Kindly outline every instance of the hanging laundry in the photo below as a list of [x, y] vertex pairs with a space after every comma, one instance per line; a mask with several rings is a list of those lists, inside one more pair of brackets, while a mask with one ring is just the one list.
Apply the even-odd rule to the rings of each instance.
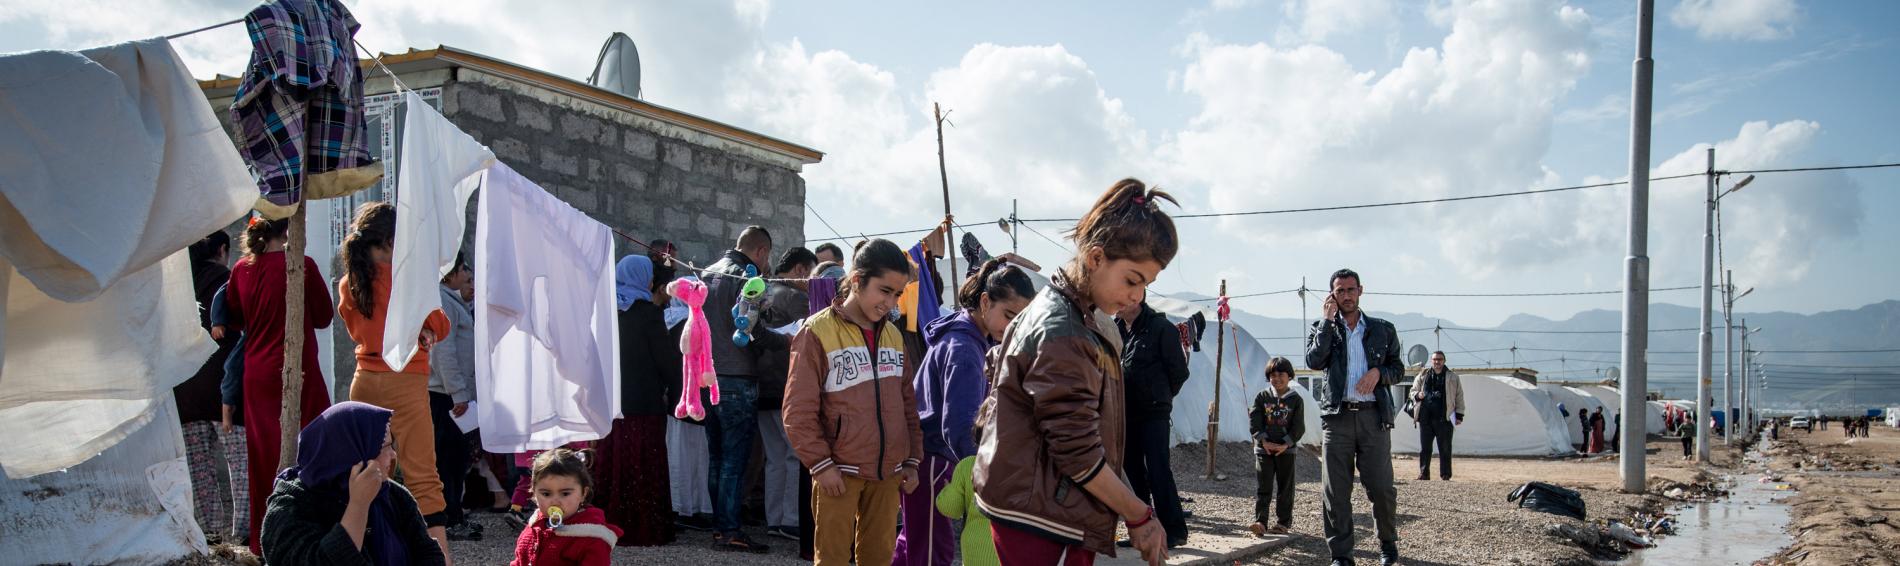
[[916, 268], [916, 279], [906, 289], [902, 304], [906, 306], [904, 312], [908, 321], [907, 330], [914, 332], [942, 316], [941, 303], [942, 290], [937, 286], [933, 276], [934, 264], [930, 259], [930, 250], [921, 242], [912, 247], [908, 252], [911, 261]]
[[478, 207], [475, 243], [476, 301], [475, 347], [487, 354], [476, 356], [477, 395], [484, 450], [505, 453], [556, 448], [570, 442], [603, 438], [620, 412], [618, 339], [612, 237], [609, 228], [551, 195], [499, 162], [486, 171]]
[[977, 273], [986, 262], [992, 257], [983, 247], [973, 232], [965, 232], [961, 238], [959, 246], [967, 265], [963, 277], [967, 278]]
[[158, 264], [125, 277], [94, 300], [70, 304], [43, 293], [0, 260], [0, 295], [5, 297], [5, 316], [0, 322], [5, 343], [4, 362], [0, 380], [0, 430], [12, 431], [0, 436], [0, 465], [8, 478], [23, 478], [76, 466], [119, 443], [161, 413], [170, 414], [172, 387], [194, 374], [216, 347], [196, 321], [197, 310], [187, 252], [181, 251]]
[[808, 305], [812, 314], [831, 306], [837, 296], [840, 283], [839, 279], [824, 277], [818, 277], [807, 280], [808, 290]]
[[121, 278], [148, 268], [243, 215], [250, 205], [250, 174], [205, 100], [200, 88], [166, 40], [154, 39], [76, 52], [40, 51], [0, 56], [0, 158], [0, 253], [44, 294], [61, 301], [84, 301], [97, 297]]
[[404, 130], [396, 189], [396, 228], [392, 254], [392, 287], [384, 327], [381, 357], [392, 367], [405, 367], [418, 350], [417, 338], [428, 315], [441, 309], [440, 280], [451, 269], [462, 245], [468, 199], [481, 185], [481, 172], [496, 160], [491, 151], [454, 125], [414, 92], [404, 92]]
[[353, 37], [359, 26], [347, 8], [338, 0], [269, 0], [251, 11], [244, 19], [252, 44], [252, 54], [232, 107], [232, 117], [240, 132], [244, 154], [255, 170], [255, 184], [262, 196], [255, 205], [269, 218], [286, 218], [300, 201], [344, 196], [375, 184], [384, 170], [369, 157], [363, 102], [363, 86]]

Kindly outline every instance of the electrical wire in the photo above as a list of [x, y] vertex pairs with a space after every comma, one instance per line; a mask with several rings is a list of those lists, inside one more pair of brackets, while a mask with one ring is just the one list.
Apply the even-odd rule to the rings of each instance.
[[805, 203], [806, 207], [817, 217], [824, 226], [834, 234], [834, 239], [839, 240], [845, 239], [837, 229], [831, 225], [815, 207], [810, 202], [808, 198]]
[[[1538, 292], [1516, 293], [1431, 293], [1409, 292], [1377, 292], [1367, 291], [1363, 294], [1372, 295], [1422, 297], [1543, 297], [1623, 294], [1624, 290], [1609, 290], [1605, 291]], [[1678, 287], [1658, 288], [1649, 289], [1649, 292], [1679, 291], [1683, 290], [1700, 289], [1700, 286], [1682, 286]]]

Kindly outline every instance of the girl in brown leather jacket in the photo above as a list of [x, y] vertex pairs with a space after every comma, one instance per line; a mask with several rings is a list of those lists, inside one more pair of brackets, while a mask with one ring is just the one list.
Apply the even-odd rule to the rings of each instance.
[[981, 422], [986, 423], [979, 446], [974, 476], [978, 507], [990, 518], [1000, 560], [1003, 565], [1078, 566], [1092, 565], [1095, 553], [1113, 555], [1118, 523], [1126, 522], [1134, 546], [1151, 565], [1165, 562], [1167, 538], [1153, 514], [1122, 479], [1123, 394], [1118, 335], [1105, 313], [1119, 312], [1142, 299], [1145, 290], [1178, 252], [1178, 238], [1171, 219], [1157, 205], [1173, 198], [1134, 179], [1124, 179], [1109, 189], [1071, 231], [1078, 253], [1010, 325], [988, 366], [993, 385]]

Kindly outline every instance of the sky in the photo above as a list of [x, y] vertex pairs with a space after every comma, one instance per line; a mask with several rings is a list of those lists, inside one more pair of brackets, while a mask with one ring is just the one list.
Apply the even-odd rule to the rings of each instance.
[[[950, 111], [944, 134], [953, 211], [993, 251], [1012, 245], [995, 223], [1017, 206], [1023, 219], [1073, 219], [1118, 178], [1137, 177], [1175, 195], [1181, 213], [1254, 211], [1442, 198], [1604, 182], [1627, 178], [1636, 2], [1581, 0], [1213, 0], [1209, 2], [849, 2], [841, 0], [570, 1], [555, 4], [505, 0], [355, 0], [344, 2], [363, 25], [357, 39], [370, 49], [390, 52], [447, 45], [577, 78], [588, 76], [601, 43], [614, 31], [628, 32], [640, 49], [646, 100], [817, 148], [827, 157], [804, 171], [810, 206], [832, 226], [807, 214], [806, 238], [927, 228], [943, 217], [931, 104]], [[1899, 162], [1900, 5], [1877, 0], [1657, 0], [1652, 176], [1701, 172], [1712, 144], [1720, 171]], [[1365, 210], [1178, 220], [1184, 249], [1153, 287], [1158, 292], [1214, 294], [1223, 278], [1233, 295], [1324, 285], [1333, 269], [1353, 267], [1369, 292], [1438, 293], [1608, 291], [1622, 288], [1628, 229], [1629, 190], [1614, 187], [1522, 197]], [[1813, 313], [1898, 298], [1900, 225], [1879, 220], [1900, 210], [1900, 168], [1845, 172], [1766, 174], [1722, 200], [1722, 263], [1749, 294], [1737, 310]], [[0, 5], [0, 50], [77, 49], [183, 31], [240, 17], [253, 3], [231, 0], [8, 0]], [[1654, 288], [1700, 284], [1705, 180], [1699, 177], [1652, 185], [1648, 251]], [[1620, 295], [1530, 298], [1433, 298], [1372, 295], [1363, 302], [1371, 310], [1427, 314], [1461, 325], [1491, 326], [1517, 313], [1563, 320], [1582, 310], [1620, 308]], [[175, 44], [196, 77], [240, 74], [250, 49], [240, 25], [183, 38]], [[1017, 243], [1023, 254], [1051, 267], [1069, 256], [1061, 222], [1030, 222]], [[1268, 316], [1298, 316], [1302, 304], [1294, 294], [1236, 300], [1236, 306]], [[1699, 306], [1698, 292], [1654, 293], [1654, 302]]]

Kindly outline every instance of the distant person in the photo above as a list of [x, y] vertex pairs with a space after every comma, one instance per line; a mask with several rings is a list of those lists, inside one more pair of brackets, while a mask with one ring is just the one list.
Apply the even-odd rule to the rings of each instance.
[[1829, 417], [1825, 416], [1821, 416], [1818, 420], [1819, 420], [1820, 430], [1827, 431], [1827, 425]]
[[1692, 458], [1693, 454], [1695, 437], [1693, 421], [1685, 419], [1677, 428], [1675, 431], [1679, 437], [1682, 453], [1682, 459], [1687, 460]]
[[825, 243], [816, 247], [813, 251], [819, 263], [830, 263], [836, 265], [841, 266], [845, 263], [843, 254], [839, 246], [834, 243]]
[[1608, 409], [1601, 409], [1590, 415], [1588, 428], [1590, 441], [1590, 448], [1589, 453], [1595, 454], [1603, 452], [1605, 448], [1603, 432], [1605, 424], [1604, 412]]
[[476, 398], [474, 356], [474, 314], [469, 304], [462, 299], [463, 290], [472, 284], [474, 272], [459, 253], [451, 270], [440, 281], [439, 295], [442, 311], [449, 318], [451, 331], [432, 349], [428, 389], [428, 396], [434, 433], [437, 475], [441, 479], [446, 503], [447, 525], [446, 533], [450, 541], [482, 540], [483, 531], [481, 523], [466, 520], [463, 503], [465, 479], [473, 463], [471, 456], [475, 447], [454, 419], [464, 416]]
[[1390, 431], [1396, 414], [1388, 387], [1396, 384], [1404, 370], [1398, 333], [1392, 323], [1366, 315], [1359, 302], [1364, 289], [1358, 273], [1342, 268], [1329, 278], [1330, 292], [1323, 305], [1323, 319], [1314, 323], [1306, 346], [1306, 366], [1326, 373], [1314, 393], [1322, 414], [1323, 491], [1324, 529], [1334, 565], [1352, 565], [1353, 529], [1351, 492], [1355, 469], [1372, 505], [1373, 519], [1380, 544], [1381, 565], [1397, 564], [1398, 555], [1396, 523], [1397, 495], [1392, 476]]
[[1155, 507], [1158, 519], [1166, 532], [1168, 547], [1173, 548], [1186, 544], [1188, 537], [1186, 519], [1169, 459], [1173, 444], [1171, 417], [1174, 399], [1189, 378], [1189, 370], [1179, 331], [1165, 316], [1156, 312], [1143, 301], [1132, 304], [1123, 312], [1117, 314], [1118, 327], [1123, 343], [1122, 360], [1126, 415], [1125, 469], [1131, 487], [1139, 498]]
[[202, 363], [194, 375], [173, 388], [174, 399], [182, 430], [190, 472], [195, 519], [205, 533], [218, 535], [226, 541], [243, 541], [249, 536], [248, 478], [245, 433], [241, 427], [223, 426], [230, 421], [221, 412], [221, 386], [225, 380], [225, 363], [239, 346], [237, 332], [212, 331], [211, 311], [232, 273], [227, 266], [231, 244], [231, 236], [219, 230], [190, 245], [187, 251], [191, 261], [193, 286], [198, 304], [201, 327], [210, 333], [217, 346], [216, 351]]
[[1591, 422], [1589, 409], [1586, 407], [1580, 409], [1578, 414], [1580, 422], [1581, 437], [1579, 444], [1579, 449], [1585, 454], [1591, 454], [1590, 447]]
[[1458, 375], [1446, 367], [1446, 355], [1440, 350], [1431, 354], [1431, 365], [1415, 377], [1412, 398], [1418, 404], [1416, 422], [1420, 437], [1419, 473], [1417, 479], [1421, 481], [1429, 480], [1434, 443], [1439, 453], [1441, 480], [1449, 481], [1452, 476], [1452, 444], [1454, 427], [1461, 425], [1465, 408], [1464, 393]]
[[799, 541], [801, 465], [786, 436], [783, 425], [783, 397], [789, 365], [790, 337], [771, 330], [804, 320], [810, 313], [805, 283], [817, 263], [813, 252], [802, 247], [793, 247], [780, 256], [766, 291], [748, 349], [755, 357], [759, 382], [756, 423], [762, 449], [762, 483], [768, 535]]
[[1249, 408], [1249, 427], [1256, 461], [1257, 485], [1254, 515], [1256, 520], [1249, 528], [1255, 536], [1290, 533], [1293, 514], [1296, 454], [1294, 450], [1305, 434], [1304, 401], [1290, 386], [1295, 367], [1284, 357], [1274, 357], [1266, 365], [1269, 387], [1258, 393]]

